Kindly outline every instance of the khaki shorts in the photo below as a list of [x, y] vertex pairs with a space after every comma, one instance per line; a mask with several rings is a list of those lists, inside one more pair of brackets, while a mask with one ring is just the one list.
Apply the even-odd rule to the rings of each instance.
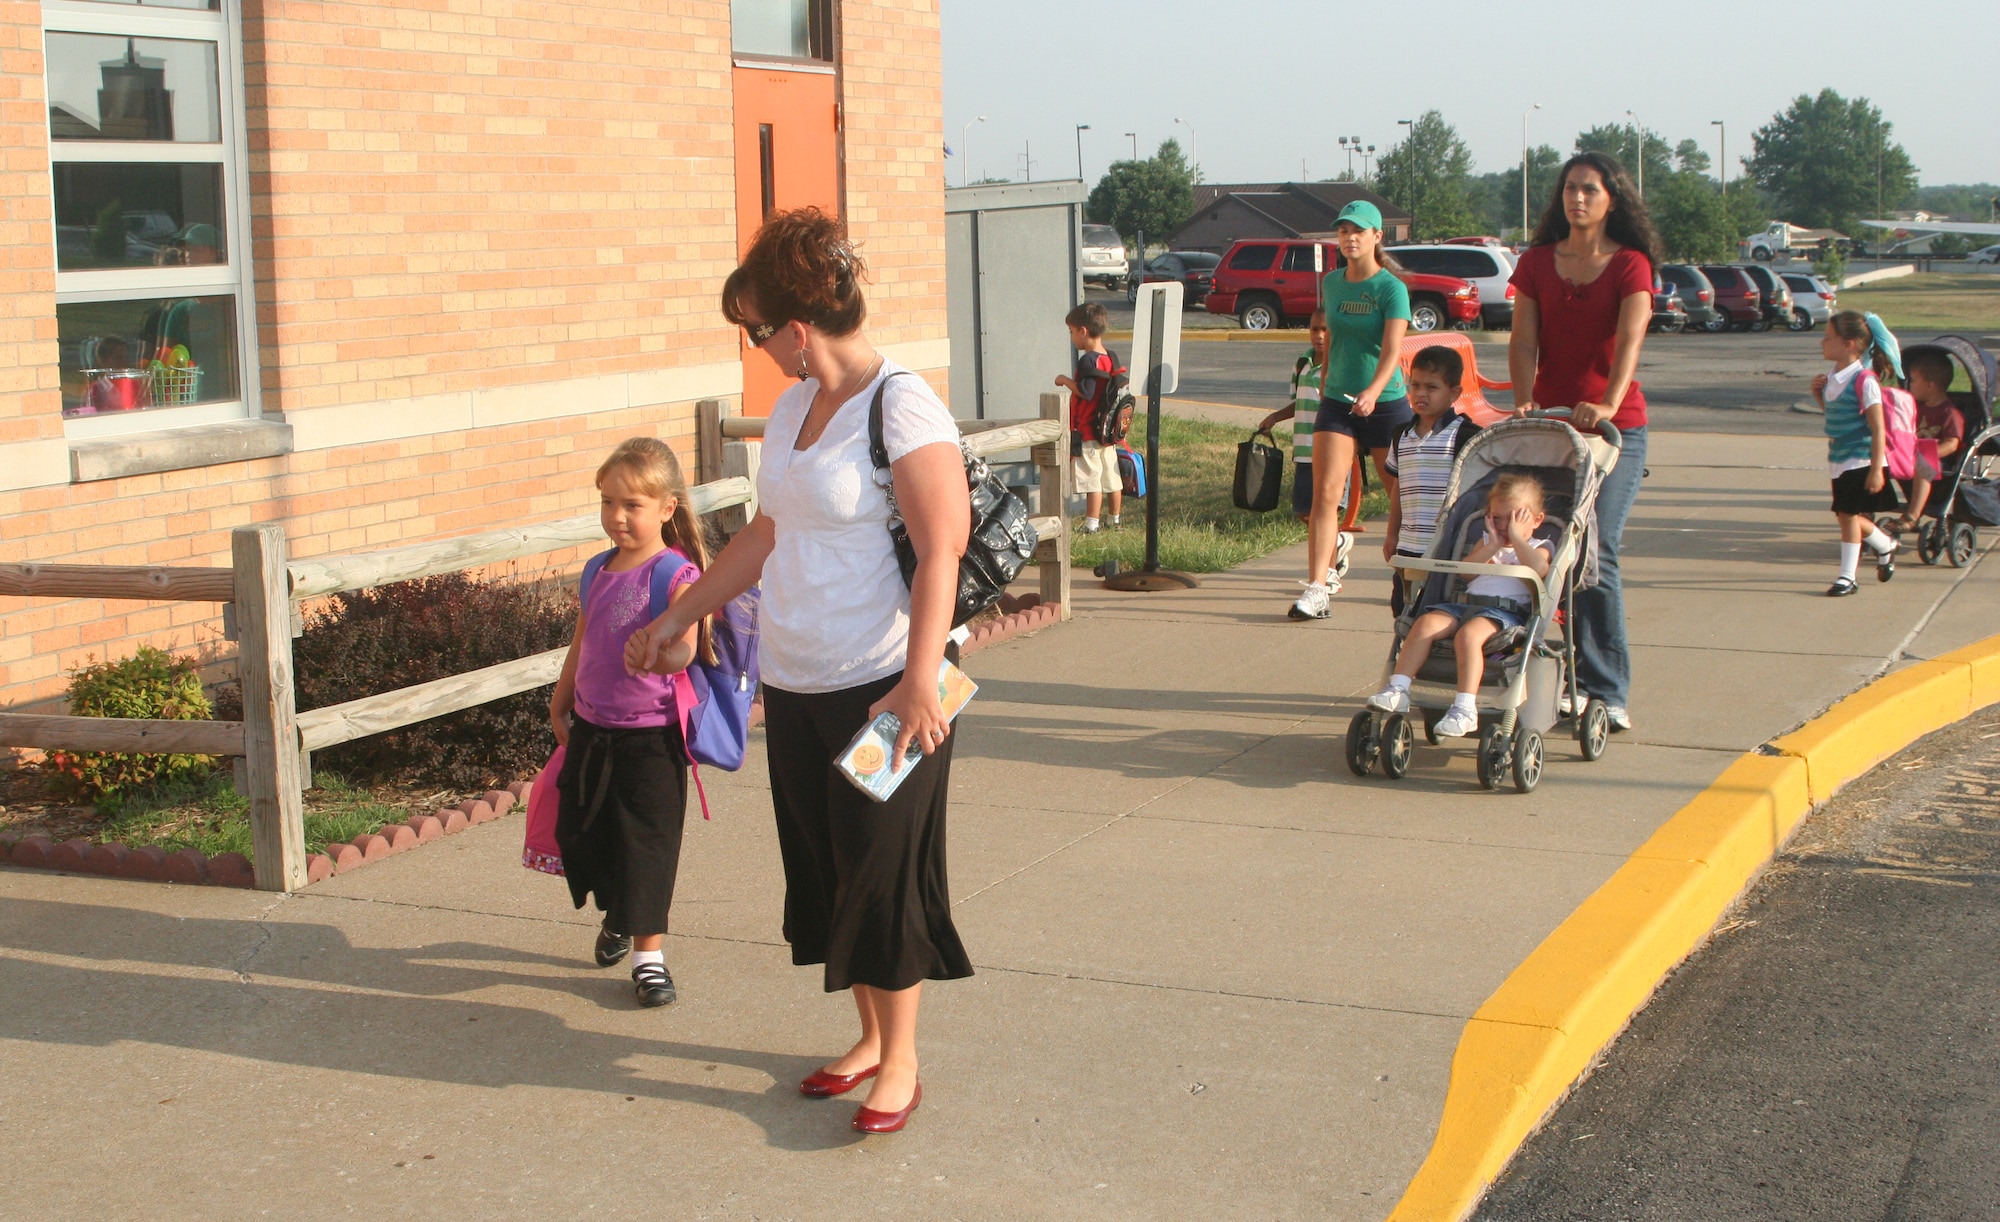
[[1117, 447], [1086, 440], [1082, 442], [1081, 453], [1071, 459], [1073, 490], [1080, 494], [1122, 492], [1123, 488], [1117, 457]]

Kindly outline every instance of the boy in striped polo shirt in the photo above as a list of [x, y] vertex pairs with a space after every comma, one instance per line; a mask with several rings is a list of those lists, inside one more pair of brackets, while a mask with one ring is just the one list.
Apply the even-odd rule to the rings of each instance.
[[[1383, 548], [1384, 559], [1394, 566], [1398, 557], [1417, 557], [1429, 550], [1442, 512], [1453, 462], [1479, 427], [1453, 410], [1464, 369], [1462, 357], [1449, 347], [1433, 346], [1420, 349], [1414, 356], [1406, 383], [1414, 419], [1393, 437], [1385, 472], [1397, 479], [1397, 496], [1391, 504]], [[1400, 616], [1405, 600], [1405, 583], [1411, 574], [1397, 566], [1392, 579], [1391, 610]]]

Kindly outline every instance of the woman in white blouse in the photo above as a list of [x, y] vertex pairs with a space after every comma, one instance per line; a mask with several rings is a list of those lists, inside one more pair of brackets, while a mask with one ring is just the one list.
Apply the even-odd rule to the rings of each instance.
[[[971, 524], [957, 425], [924, 380], [881, 357], [863, 334], [862, 264], [839, 221], [810, 208], [772, 215], [723, 289], [722, 312], [799, 384], [779, 397], [766, 427], [755, 517], [662, 617], [634, 637], [627, 656], [638, 669], [651, 669], [657, 649], [762, 580], [760, 662], [772, 791], [786, 882], [784, 932], [796, 964], [823, 964], [826, 991], [853, 990], [862, 1033], [851, 1049], [800, 1083], [808, 1097], [836, 1096], [875, 1079], [852, 1127], [863, 1132], [896, 1132], [921, 1100], [915, 1034], [922, 981], [968, 977], [973, 971], [952, 922], [946, 877], [945, 830], [951, 739], [935, 679], [947, 645], [959, 566]], [[832, 762], [865, 723], [886, 709], [903, 724], [893, 760], [914, 740], [925, 755], [887, 803], [875, 803], [837, 775]], [[905, 586], [888, 532], [890, 508], [869, 456], [868, 417], [878, 392], [896, 501], [919, 561]]]

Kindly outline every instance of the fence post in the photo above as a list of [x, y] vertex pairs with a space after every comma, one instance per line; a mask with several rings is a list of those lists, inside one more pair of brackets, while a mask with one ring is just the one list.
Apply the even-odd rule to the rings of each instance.
[[[1062, 524], [1057, 536], [1043, 543], [1037, 552], [1040, 593], [1043, 603], [1059, 603], [1061, 620], [1072, 619], [1071, 592], [1071, 536], [1068, 510], [1070, 471], [1068, 459], [1068, 433], [1066, 429], [1058, 441], [1034, 447], [1032, 452], [1039, 474], [1038, 513], [1043, 516], [1055, 516]], [[1063, 420], [1063, 395], [1043, 392], [1040, 396], [1039, 416], [1043, 419]]]
[[720, 521], [724, 532], [732, 536], [745, 528], [757, 511], [755, 488], [761, 463], [761, 442], [748, 440], [726, 442], [722, 447], [721, 478], [746, 477], [752, 484], [751, 500], [746, 504], [727, 507], [720, 512]]
[[260, 890], [289, 892], [305, 887], [307, 876], [302, 814], [300, 741], [296, 723], [290, 599], [286, 538], [282, 526], [268, 525], [232, 531], [235, 604], [240, 635], [238, 665], [243, 707], [245, 766], [253, 840], [255, 885]]
[[732, 402], [726, 399], [703, 399], [696, 402], [697, 422], [697, 483], [713, 482], [724, 477], [724, 439], [721, 432], [721, 420], [732, 413]]

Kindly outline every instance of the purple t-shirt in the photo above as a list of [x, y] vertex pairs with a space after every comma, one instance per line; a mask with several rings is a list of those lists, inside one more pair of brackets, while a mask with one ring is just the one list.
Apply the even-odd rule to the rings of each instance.
[[674, 700], [674, 677], [651, 674], [633, 676], [627, 672], [623, 658], [627, 639], [653, 618], [650, 603], [652, 571], [660, 563], [683, 567], [670, 584], [669, 594], [696, 579], [700, 572], [675, 549], [667, 549], [639, 567], [622, 572], [600, 569], [592, 581], [579, 650], [574, 698], [576, 715], [596, 726], [610, 728], [663, 726], [677, 722]]

